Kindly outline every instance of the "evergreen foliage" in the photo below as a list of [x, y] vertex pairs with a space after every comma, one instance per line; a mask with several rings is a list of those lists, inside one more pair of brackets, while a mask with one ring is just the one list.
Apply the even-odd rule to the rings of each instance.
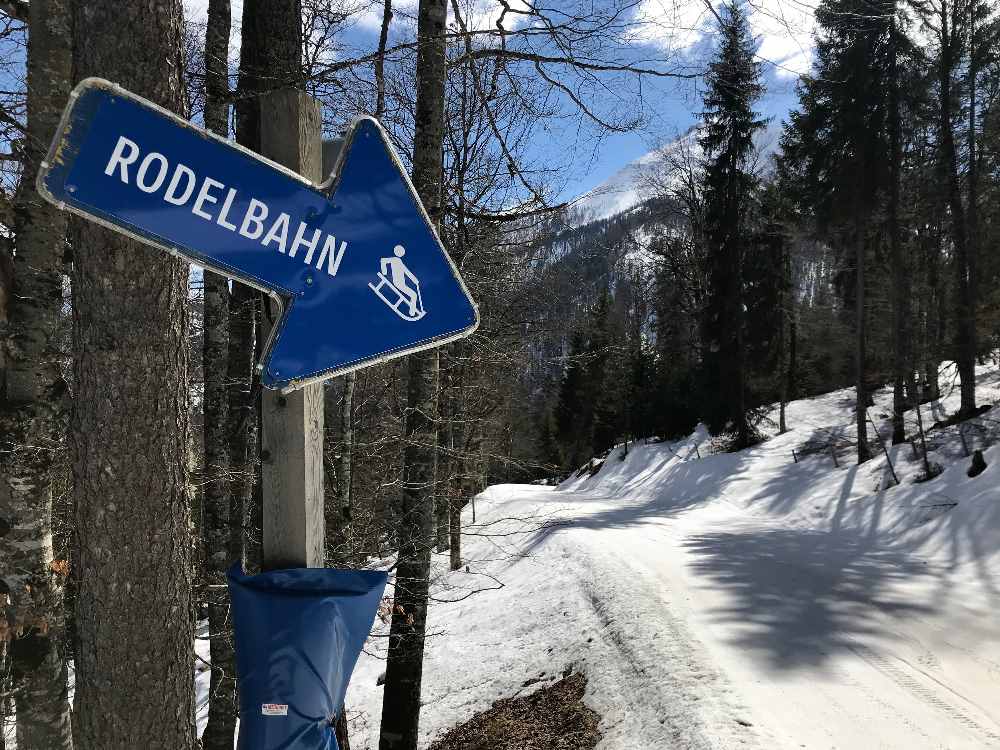
[[716, 58], [709, 67], [700, 142], [706, 161], [704, 172], [704, 236], [709, 267], [707, 297], [703, 315], [701, 383], [706, 395], [714, 394], [714, 398], [704, 398], [706, 423], [713, 432], [732, 431], [735, 447], [745, 447], [757, 439], [747, 417], [746, 339], [747, 285], [745, 265], [757, 265], [750, 261], [750, 221], [758, 182], [749, 165], [753, 149], [753, 135], [767, 123], [754, 112], [754, 105], [764, 92], [761, 80], [761, 65], [755, 58], [756, 46], [751, 36], [745, 10], [740, 4], [724, 7], [719, 32], [721, 39]]

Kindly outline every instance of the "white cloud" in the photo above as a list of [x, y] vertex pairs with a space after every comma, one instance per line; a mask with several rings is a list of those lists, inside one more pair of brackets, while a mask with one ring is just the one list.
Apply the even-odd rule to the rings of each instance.
[[702, 0], [643, 0], [636, 9], [635, 20], [635, 31], [630, 41], [656, 46], [669, 54], [684, 51], [698, 43], [711, 30], [713, 17]]
[[760, 39], [759, 56], [774, 65], [776, 74], [780, 77], [798, 77], [808, 72], [811, 64], [815, 18], [814, 14], [817, 0], [748, 0], [753, 11], [750, 17], [752, 33]]
[[[504, 10], [497, 0], [460, 0], [459, 5], [464, 20], [468, 28], [475, 30], [495, 29], [497, 22]], [[372, 32], [380, 31], [383, 15], [382, 2], [375, 2], [359, 17], [358, 26]], [[393, 21], [394, 25], [401, 22], [401, 14], [414, 18], [418, 9], [418, 0], [393, 0], [393, 12], [397, 14]], [[503, 20], [505, 28], [512, 29], [523, 25], [525, 17], [515, 12], [508, 12]], [[526, 0], [510, 0], [509, 4], [513, 11], [525, 10], [529, 7]], [[447, 0], [449, 24], [454, 24], [455, 20], [451, 2]]]
[[[376, 33], [380, 31], [383, 18], [383, 3], [374, 1], [366, 10], [359, 15], [356, 26], [364, 30]], [[393, 26], [401, 22], [400, 15], [415, 16], [418, 8], [418, 0], [393, 0], [392, 10], [394, 14]]]
[[[812, 55], [812, 32], [815, 26], [814, 12], [818, 0], [747, 0], [750, 11], [751, 32], [760, 40], [759, 57], [772, 64], [778, 77], [799, 76], [808, 71]], [[633, 42], [653, 45], [668, 54], [683, 52], [700, 42], [713, 32], [715, 21], [704, 0], [643, 0], [636, 10], [635, 21], [637, 31], [632, 38]]]
[[[750, 19], [752, 32], [760, 41], [759, 57], [773, 64], [777, 77], [796, 77], [808, 72], [812, 57], [812, 34], [815, 27], [814, 13], [818, 0], [746, 0], [751, 10]], [[706, 0], [640, 0], [626, 42], [654, 46], [668, 55], [682, 53], [702, 41], [714, 28], [714, 18], [706, 5]], [[494, 29], [503, 7], [495, 0], [459, 0], [469, 28], [479, 30]], [[382, 19], [382, 1], [373, 0], [357, 18], [356, 28], [376, 33], [380, 30]], [[403, 24], [403, 16], [416, 17], [419, 0], [393, 0], [394, 25]], [[208, 0], [183, 0], [187, 17], [203, 23], [207, 17]], [[233, 34], [231, 45], [238, 50], [239, 40], [238, 30], [244, 0], [232, 0]], [[504, 25], [509, 29], [525, 25], [525, 16], [508, 12]], [[516, 10], [528, 8], [526, 0], [511, 0], [510, 5]], [[455, 23], [449, 0], [449, 23]]]
[[[504, 10], [496, 0], [474, 0], [470, 2], [466, 1], [460, 4], [460, 8], [465, 7], [463, 14], [468, 27], [475, 30], [496, 29], [496, 24]], [[528, 9], [528, 4], [522, 0], [512, 0], [509, 4], [513, 12], [507, 13], [504, 17], [504, 27], [509, 30], [520, 27], [524, 23], [525, 17], [516, 11], [524, 11]]]

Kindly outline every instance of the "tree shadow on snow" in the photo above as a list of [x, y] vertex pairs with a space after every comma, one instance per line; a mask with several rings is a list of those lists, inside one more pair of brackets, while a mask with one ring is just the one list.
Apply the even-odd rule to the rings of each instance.
[[684, 543], [694, 555], [693, 570], [729, 595], [733, 604], [713, 611], [713, 618], [736, 628], [735, 644], [764, 655], [774, 669], [790, 669], [819, 665], [835, 652], [851, 649], [879, 633], [877, 618], [886, 615], [901, 619], [931, 611], [930, 606], [908, 600], [893, 584], [928, 574], [927, 565], [905, 553], [876, 548], [864, 539], [816, 531], [755, 529], [747, 532], [717, 532], [690, 536]]
[[[814, 459], [797, 464], [763, 482], [754, 496], [748, 497], [749, 504], [762, 503], [769, 513], [786, 513], [794, 510], [813, 511], [816, 526], [837, 538], [862, 540], [867, 546], [899, 554], [921, 552], [938, 558], [939, 595], [936, 600], [938, 607], [947, 605], [952, 572], [970, 563], [980, 585], [990, 596], [1000, 596], [1000, 585], [989, 561], [1000, 535], [1000, 505], [993, 466], [974, 480], [967, 477], [964, 462], [958, 463], [935, 480], [933, 485], [906, 482], [898, 487], [883, 472], [882, 480], [865, 465], [849, 464], [839, 470], [841, 485], [837, 492], [830, 492], [825, 486], [830, 480], [830, 468]], [[894, 461], [899, 464], [905, 447], [893, 446], [890, 450]], [[873, 492], [872, 482], [879, 482], [881, 488]]]

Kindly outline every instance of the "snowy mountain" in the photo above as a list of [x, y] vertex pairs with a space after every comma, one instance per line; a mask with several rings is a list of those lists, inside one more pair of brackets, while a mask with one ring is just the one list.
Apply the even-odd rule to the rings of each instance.
[[667, 157], [690, 148], [694, 154], [700, 154], [696, 129], [690, 129], [684, 135], [661, 148], [653, 150], [624, 166], [601, 184], [580, 196], [573, 202], [568, 221], [572, 226], [578, 226], [591, 222], [608, 218], [625, 212], [651, 197], [651, 187], [649, 182], [662, 167]]
[[[566, 221], [570, 226], [581, 226], [591, 222], [610, 218], [624, 213], [654, 196], [652, 183], [665, 172], [665, 165], [686, 153], [695, 158], [700, 158], [702, 154], [698, 141], [699, 130], [695, 126], [677, 138], [627, 164], [602, 183], [574, 200]], [[767, 171], [778, 146], [781, 128], [781, 121], [771, 120], [766, 127], [755, 135], [754, 141], [762, 171]]]

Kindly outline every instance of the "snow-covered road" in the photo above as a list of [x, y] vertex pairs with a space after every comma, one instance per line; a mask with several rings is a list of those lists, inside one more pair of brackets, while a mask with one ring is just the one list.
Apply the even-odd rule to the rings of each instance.
[[[919, 467], [907, 448], [894, 455], [904, 486], [882, 490], [884, 460], [856, 467], [817, 456], [794, 464], [790, 451], [809, 434], [809, 418], [830, 426], [843, 414], [843, 393], [796, 404], [798, 429], [743, 453], [684, 459], [703, 433], [671, 445], [636, 445], [623, 460], [619, 448], [596, 476], [569, 480], [558, 489], [512, 485], [493, 486], [476, 500], [476, 522], [466, 508], [468, 572], [443, 573], [444, 556], [439, 556], [425, 670], [422, 733], [427, 742], [497, 699], [532, 689], [570, 669], [587, 673], [587, 703], [602, 715], [602, 750], [657, 748], [1000, 748], [1000, 516], [1000, 446], [987, 450], [988, 472], [969, 480], [964, 459], [929, 484], [911, 483]], [[356, 671], [347, 701], [355, 730], [351, 747], [377, 747], [382, 639], [375, 638]]]
[[[777, 529], [749, 521], [727, 508], [695, 511], [652, 524], [642, 534], [625, 528], [594, 536], [589, 556], [612, 584], [594, 589], [609, 625], [643, 601], [643, 618], [682, 647], [665, 651], [664, 681], [695, 700], [675, 724], [700, 729], [701, 744], [692, 736], [657, 747], [733, 746], [731, 721], [745, 720], [754, 725], [738, 739], [765, 747], [852, 748], [977, 748], [1000, 742], [1000, 629], [982, 591], [969, 592], [969, 585], [945, 589], [941, 568], [919, 558], [871, 549], [862, 541], [814, 531]], [[708, 680], [709, 697], [697, 689]], [[719, 695], [728, 696], [728, 713]], [[630, 637], [642, 640], [641, 630]]]

